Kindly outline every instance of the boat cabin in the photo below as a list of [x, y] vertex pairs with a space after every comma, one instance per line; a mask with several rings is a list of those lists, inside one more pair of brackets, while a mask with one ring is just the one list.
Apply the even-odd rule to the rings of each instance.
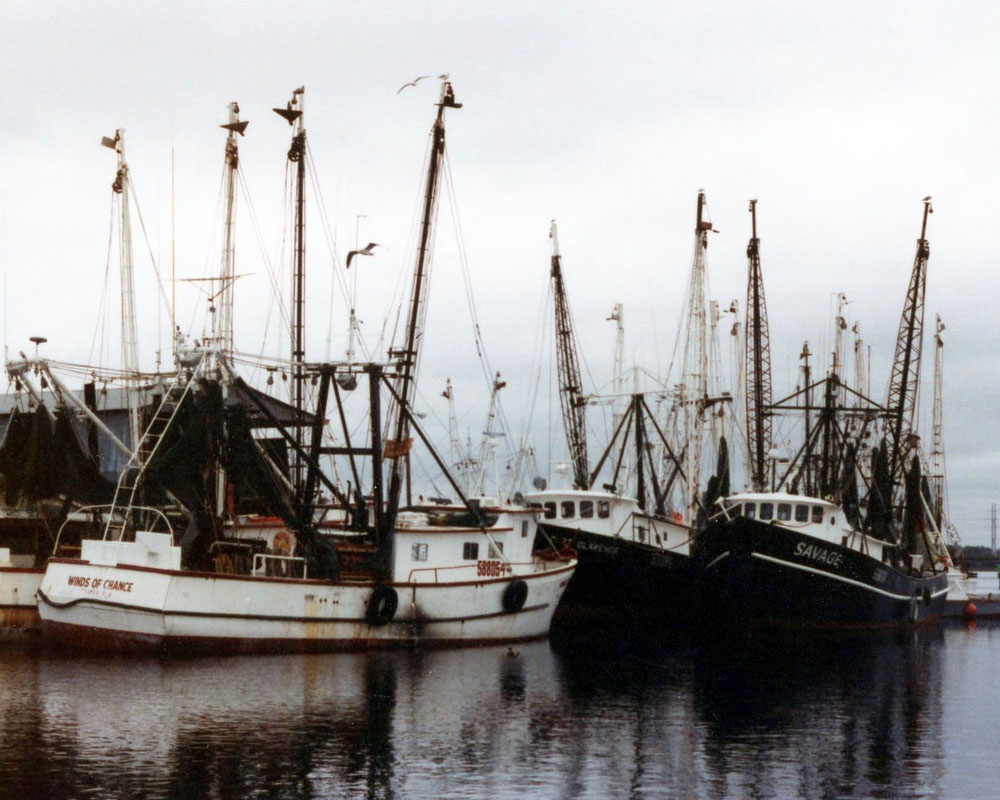
[[531, 564], [537, 526], [534, 509], [506, 508], [499, 512], [486, 511], [489, 524], [481, 529], [468, 524], [450, 524], [460, 520], [456, 514], [467, 516], [466, 511], [401, 511], [396, 520], [393, 572], [393, 581], [397, 583], [426, 582], [445, 582], [500, 577], [513, 571], [512, 566]]
[[726, 519], [743, 518], [794, 530], [814, 538], [848, 547], [864, 552], [880, 560], [884, 560], [884, 542], [854, 529], [850, 524], [842, 507], [822, 499], [784, 493], [746, 493], [729, 496], [720, 502]]

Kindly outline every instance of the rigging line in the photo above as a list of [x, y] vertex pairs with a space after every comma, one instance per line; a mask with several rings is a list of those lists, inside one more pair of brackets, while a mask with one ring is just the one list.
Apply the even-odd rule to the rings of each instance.
[[[331, 229], [324, 196], [317, 178], [317, 172], [311, 146], [307, 143], [306, 148], [306, 155], [308, 160], [310, 180], [317, 202], [321, 225], [331, 258], [333, 277], [337, 282], [341, 290], [341, 295], [345, 304], [345, 310], [349, 311], [349, 299], [351, 295], [346, 281], [345, 270], [341, 269], [339, 256], [336, 245], [336, 237]], [[370, 358], [362, 341], [362, 348], [366, 358]], [[333, 304], [333, 299], [331, 290], [331, 311]]]
[[[272, 262], [267, 251], [259, 221], [245, 175], [244, 171], [241, 166], [237, 172], [240, 189], [246, 203], [252, 227], [271, 287], [272, 291], [280, 296], [279, 282]], [[278, 307], [282, 318], [288, 325], [288, 314], [284, 304], [279, 302]]]
[[[403, 304], [406, 300], [406, 292], [405, 279], [413, 274], [405, 266], [416, 250], [417, 232], [422, 218], [424, 166], [428, 163], [433, 137], [433, 130], [427, 138], [423, 158], [420, 164], [417, 180], [418, 189], [416, 193], [404, 250], [404, 255], [396, 272], [396, 282], [391, 294], [387, 312], [383, 318], [382, 328], [373, 352], [379, 353], [394, 344], [399, 327]], [[387, 340], [386, 334], [390, 324], [392, 319], [392, 330]]]
[[[276, 304], [283, 306], [282, 298], [283, 294], [282, 286], [285, 278], [284, 269], [286, 250], [290, 225], [290, 219], [294, 220], [294, 214], [292, 197], [293, 179], [291, 172], [291, 162], [286, 160], [284, 182], [281, 237], [278, 255], [276, 262], [279, 266], [269, 300], [264, 322], [262, 327], [263, 333], [260, 349], [261, 354], [266, 353], [271, 327], [272, 315]], [[290, 331], [292, 321], [284, 314], [281, 321], [285, 324], [278, 326], [276, 347], [280, 351], [282, 344], [282, 334], [286, 329]]]
[[[458, 214], [457, 192], [455, 190], [449, 155], [446, 150], [444, 158], [444, 170], [446, 189], [452, 218], [452, 222], [458, 246], [463, 282], [473, 326], [475, 344], [487, 385], [492, 390], [494, 374], [482, 335], [471, 279], [467, 254], [460, 220]], [[496, 414], [502, 431], [507, 434], [505, 444], [506, 456], [509, 461], [515, 457], [510, 426], [503, 405], [502, 399], [498, 393], [496, 400]]]
[[[346, 268], [342, 271], [340, 267], [340, 259], [336, 245], [336, 234], [331, 229], [324, 196], [318, 178], [318, 170], [315, 164], [311, 143], [306, 142], [306, 156], [309, 168], [308, 173], [318, 207], [321, 225], [331, 258], [331, 279], [328, 318], [326, 360], [330, 359], [330, 343], [332, 338], [335, 298], [334, 283], [339, 283], [346, 313], [350, 314], [351, 306], [355, 304], [354, 292], [349, 291], [346, 281]], [[365, 360], [372, 360], [365, 341], [359, 337], [358, 343]], [[353, 325], [353, 320], [348, 321]]]
[[552, 328], [550, 312], [554, 313], [552, 301], [552, 288], [551, 281], [545, 279], [546, 292], [537, 294], [542, 298], [536, 312], [535, 335], [535, 340], [538, 344], [533, 355], [529, 375], [535, 374], [534, 387], [529, 400], [527, 417], [524, 422], [520, 437], [518, 450], [519, 454], [524, 453], [528, 446], [528, 442], [532, 434], [533, 422], [542, 383], [542, 372], [545, 362], [544, 354], [548, 351], [548, 331]]
[[169, 316], [172, 316], [173, 312], [169, 298], [166, 294], [160, 273], [152, 248], [148, 233], [145, 225], [138, 198], [138, 193], [130, 170], [127, 174], [127, 178], [131, 191], [130, 196], [140, 223], [140, 226], [156, 279], [157, 286], [159, 294]]
[[112, 251], [114, 238], [115, 218], [116, 195], [112, 192], [106, 263], [98, 313], [98, 319], [87, 360], [93, 362], [94, 351], [100, 341], [102, 346], [99, 352], [99, 359], [103, 357], [103, 340], [105, 328], [110, 278]]

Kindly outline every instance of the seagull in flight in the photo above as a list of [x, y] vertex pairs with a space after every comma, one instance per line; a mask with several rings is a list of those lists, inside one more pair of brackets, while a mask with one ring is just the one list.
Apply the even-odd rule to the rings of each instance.
[[[412, 81], [407, 83], [400, 87], [397, 91], [397, 95], [403, 91], [406, 88], [417, 85], [419, 81], [433, 77], [430, 75], [424, 75], [418, 77]], [[448, 74], [444, 74], [442, 75], [438, 75], [437, 77], [442, 80], [448, 80]]]
[[432, 77], [429, 75], [424, 75], [418, 77], [410, 82], [406, 83], [397, 90], [397, 95], [403, 91], [406, 88], [413, 86], [415, 87], [419, 81]]
[[349, 269], [353, 258], [357, 255], [370, 256], [374, 255], [373, 248], [380, 246], [379, 243], [371, 242], [362, 249], [349, 251], [347, 257], [345, 269]]

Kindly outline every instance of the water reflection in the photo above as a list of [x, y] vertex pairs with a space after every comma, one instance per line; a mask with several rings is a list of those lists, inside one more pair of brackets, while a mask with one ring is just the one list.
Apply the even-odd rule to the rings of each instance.
[[943, 767], [942, 632], [835, 638], [747, 638], [740, 640], [616, 631], [608, 638], [591, 633], [550, 643], [456, 651], [168, 661], [100, 660], [13, 649], [0, 650], [0, 699], [6, 711], [0, 726], [0, 793], [7, 796], [198, 797], [565, 797], [897, 797], [941, 795]]

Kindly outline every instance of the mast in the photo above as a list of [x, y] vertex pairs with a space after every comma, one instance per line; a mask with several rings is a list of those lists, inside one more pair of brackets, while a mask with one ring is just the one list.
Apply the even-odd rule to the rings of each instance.
[[860, 323], [855, 322], [851, 329], [855, 336], [854, 340], [855, 376], [856, 384], [855, 388], [859, 394], [867, 396], [868, 392], [866, 360], [864, 350], [864, 345], [860, 329]]
[[900, 323], [886, 406], [889, 411], [889, 458], [888, 465], [890, 478], [895, 486], [902, 485], [909, 453], [913, 445], [912, 438], [915, 408], [918, 395], [927, 265], [929, 257], [929, 245], [926, 238], [927, 216], [933, 212], [929, 196], [923, 199], [924, 208], [920, 235]]
[[303, 391], [305, 380], [304, 370], [305, 350], [304, 336], [305, 316], [305, 204], [304, 196], [305, 180], [306, 131], [304, 125], [304, 86], [293, 91], [292, 97], [284, 109], [272, 109], [289, 122], [293, 129], [291, 144], [287, 157], [296, 167], [294, 210], [293, 310], [291, 326], [292, 400], [297, 416], [294, 432], [296, 448], [292, 455], [292, 482], [299, 494], [302, 490], [302, 463], [298, 453], [302, 444], [302, 433], [301, 418], [304, 407]]
[[837, 310], [834, 320], [834, 349], [832, 359], [831, 374], [835, 376], [839, 381], [842, 378], [841, 371], [844, 365], [844, 333], [847, 327], [844, 307], [849, 303], [844, 293], [838, 293], [837, 298]]
[[804, 463], [805, 493], [811, 496], [815, 496], [815, 492], [812, 478], [813, 462], [813, 440], [811, 436], [812, 429], [810, 412], [812, 408], [811, 370], [809, 360], [811, 354], [806, 340], [799, 358], [802, 362], [803, 388], [805, 404], [804, 413], [804, 430], [805, 434], [804, 453]]
[[126, 400], [128, 408], [130, 439], [130, 446], [136, 447], [140, 437], [140, 430], [136, 381], [139, 372], [133, 267], [133, 259], [130, 224], [129, 197], [130, 180], [128, 167], [125, 156], [124, 129], [117, 129], [114, 138], [102, 137], [102, 144], [117, 153], [117, 170], [112, 186], [113, 192], [119, 196], [120, 230], [121, 314], [122, 336], [122, 368], [125, 375]]
[[552, 220], [550, 231], [552, 250], [550, 272], [552, 280], [555, 313], [557, 370], [559, 379], [559, 393], [565, 431], [573, 473], [574, 488], [584, 489], [589, 487], [585, 418], [586, 400], [582, 392], [582, 379], [571, 316], [562, 275], [556, 221]]
[[491, 391], [490, 404], [480, 450], [480, 471], [477, 491], [481, 494], [485, 494], [485, 482], [488, 465], [492, 460], [494, 467], [497, 494], [500, 495], [499, 477], [496, 473], [496, 457], [493, 439], [504, 434], [503, 432], [494, 432], [493, 427], [497, 411], [500, 390], [507, 385], [505, 381], [500, 380], [500, 372], [498, 371], [495, 376]]
[[234, 348], [233, 331], [234, 290], [235, 276], [234, 230], [236, 177], [239, 163], [237, 134], [244, 135], [249, 121], [239, 121], [239, 104], [234, 101], [228, 105], [229, 121], [219, 127], [228, 131], [225, 150], [224, 195], [225, 199], [224, 241], [221, 271], [220, 310], [214, 322], [216, 328], [213, 332], [214, 340], [224, 353], [231, 354]]
[[679, 399], [682, 411], [685, 460], [684, 471], [688, 482], [686, 501], [688, 521], [695, 521], [700, 503], [699, 496], [704, 415], [708, 404], [708, 377], [706, 285], [706, 267], [705, 254], [708, 243], [708, 232], [712, 230], [712, 224], [707, 218], [705, 192], [699, 189], [697, 199], [694, 250], [686, 316], [687, 329], [684, 350], [682, 382]]
[[431, 131], [431, 143], [415, 268], [403, 348], [390, 350], [390, 357], [396, 359], [398, 374], [394, 389], [398, 400], [391, 412], [388, 429], [393, 435], [385, 441], [385, 456], [392, 462], [389, 486], [388, 507], [384, 522], [387, 532], [392, 529], [399, 502], [406, 459], [412, 441], [409, 437], [409, 417], [403, 408], [412, 408], [415, 391], [415, 383], [426, 314], [427, 299], [440, 175], [445, 152], [444, 109], [462, 107], [455, 100], [452, 84], [445, 78], [442, 83], [436, 118]]
[[937, 528], [941, 531], [944, 512], [945, 475], [945, 458], [943, 440], [943, 342], [941, 334], [945, 329], [939, 315], [935, 315], [934, 386], [932, 421], [931, 467], [929, 479], [933, 497], [933, 515]]
[[616, 430], [623, 415], [621, 398], [623, 394], [624, 378], [623, 366], [624, 356], [624, 336], [623, 303], [615, 303], [608, 320], [615, 322], [615, 335], [613, 347], [613, 372], [614, 412], [612, 418], [612, 430]]
[[771, 417], [768, 408], [772, 401], [769, 332], [756, 225], [756, 198], [748, 203], [752, 222], [752, 235], [747, 248], [748, 268], [746, 334], [746, 390], [745, 394], [747, 435], [750, 449], [749, 477], [752, 488], [757, 492], [767, 489], [768, 475], [767, 459], [771, 446]]

